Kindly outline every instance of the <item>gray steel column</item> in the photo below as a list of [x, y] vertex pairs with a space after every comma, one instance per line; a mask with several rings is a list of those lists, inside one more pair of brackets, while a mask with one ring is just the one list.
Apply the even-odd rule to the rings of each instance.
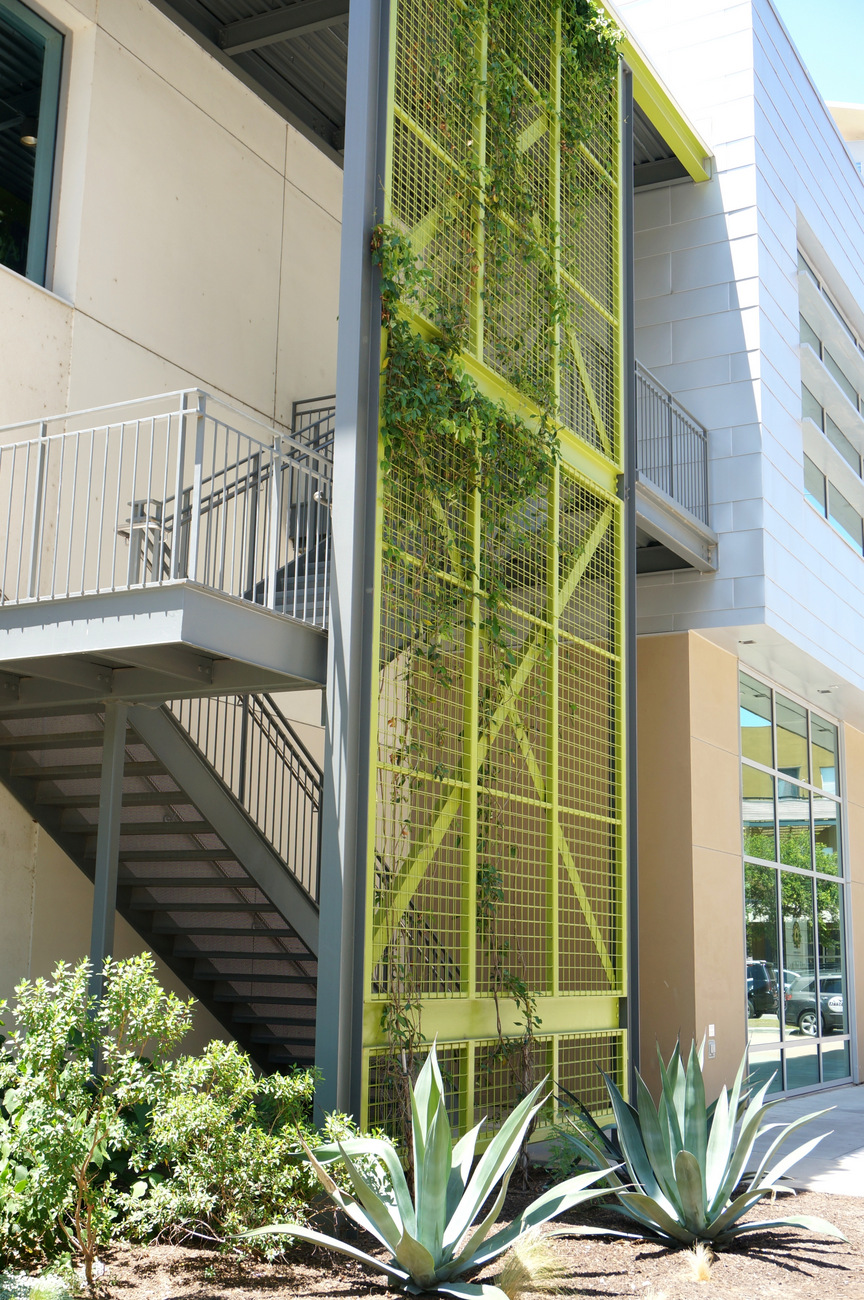
[[110, 955], [113, 946], [118, 872], [118, 862], [127, 716], [127, 704], [110, 701], [105, 703], [105, 729], [102, 760], [90, 954], [92, 969], [90, 992], [96, 998], [101, 997], [103, 986], [103, 970], [105, 958]]
[[336, 399], [333, 469], [332, 552], [327, 691], [327, 725], [322, 812], [316, 1063], [324, 1076], [315, 1098], [320, 1111], [336, 1108], [357, 1114], [360, 1101], [363, 992], [363, 943], [366, 887], [371, 730], [377, 694], [373, 686], [376, 659], [372, 630], [381, 320], [377, 270], [371, 264], [370, 238], [383, 209], [383, 165], [389, 0], [352, 0], [349, 36]]
[[635, 1094], [635, 1072], [640, 1063], [639, 977], [638, 820], [637, 800], [638, 770], [637, 739], [636, 546], [636, 482], [637, 456], [635, 346], [633, 139], [633, 105], [632, 72], [624, 67], [621, 82], [623, 246], [622, 253], [622, 363], [625, 382], [623, 420], [625, 459], [624, 487], [625, 589], [626, 769], [627, 808], [628, 938], [629, 945], [627, 1007], [631, 1095]]

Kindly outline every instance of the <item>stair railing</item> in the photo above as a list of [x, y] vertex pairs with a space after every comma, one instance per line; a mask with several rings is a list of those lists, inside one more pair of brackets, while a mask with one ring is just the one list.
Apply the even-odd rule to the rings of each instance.
[[637, 445], [637, 467], [643, 475], [707, 526], [709, 522], [708, 469], [708, 447], [706, 430], [663, 386], [644, 366], [637, 362], [636, 369], [637, 412], [636, 417]]
[[166, 707], [249, 816], [305, 891], [317, 902], [319, 895], [320, 822], [322, 770], [271, 696], [250, 694], [175, 700]]
[[0, 428], [0, 521], [0, 603], [13, 604], [193, 582], [321, 627], [326, 626], [329, 582], [331, 464], [328, 446], [313, 447], [195, 389]]

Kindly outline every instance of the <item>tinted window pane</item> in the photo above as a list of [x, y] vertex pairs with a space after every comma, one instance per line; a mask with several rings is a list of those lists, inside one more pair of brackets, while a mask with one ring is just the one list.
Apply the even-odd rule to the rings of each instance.
[[781, 1092], [783, 1088], [780, 1048], [764, 1052], [751, 1052], [749, 1061], [748, 1084], [753, 1089], [758, 1089], [770, 1080], [767, 1096]]
[[777, 874], [775, 868], [747, 863], [745, 867], [745, 878], [748, 1024], [750, 1041], [754, 1044], [778, 1040], [780, 1036], [778, 1012], [780, 1003], [779, 986], [780, 957], [776, 892]]
[[860, 516], [846, 499], [829, 480], [828, 487], [828, 517], [835, 529], [860, 552], [862, 548], [862, 520]]
[[[781, 872], [780, 878], [783, 954], [782, 983], [787, 994], [806, 982], [806, 977], [816, 971], [816, 962], [813, 883], [812, 877], [790, 872]], [[787, 1008], [792, 1006], [791, 999], [787, 1004]], [[787, 1026], [790, 1019], [787, 1013]]]
[[805, 496], [822, 514], [826, 515], [826, 481], [824, 475], [805, 453], [804, 458], [804, 478]]
[[809, 776], [806, 711], [804, 707], [777, 693], [776, 698], [777, 722], [777, 767], [786, 774], [798, 780], [808, 782]]
[[845, 993], [845, 967], [843, 951], [843, 919], [842, 915], [843, 887], [838, 883], [816, 880], [817, 934], [820, 979], [822, 983], [820, 996], [822, 1017], [827, 1031], [848, 1032], [848, 1018]]
[[786, 1054], [786, 1089], [791, 1090], [812, 1086], [819, 1083], [818, 1068], [818, 1046], [816, 1041], [806, 1041], [790, 1044]]
[[815, 870], [824, 874], [837, 875], [841, 874], [841, 856], [839, 814], [839, 807], [835, 801], [826, 797], [815, 796], [813, 801], [814, 821], [814, 848]]
[[819, 288], [819, 280], [815, 273], [799, 250], [798, 257], [798, 265], [799, 271], [803, 271]]
[[0, 262], [21, 274], [42, 281], [44, 275], [62, 43], [61, 35], [21, 4], [0, 1]]
[[743, 836], [744, 852], [746, 856], [761, 858], [773, 862], [776, 855], [774, 815], [774, 778], [767, 774], [744, 764], [742, 775], [743, 791]]
[[810, 801], [806, 792], [801, 796], [798, 787], [794, 787], [796, 792], [794, 797], [784, 798], [779, 795], [780, 786], [787, 783], [778, 783], [779, 859], [781, 863], [808, 871], [812, 870], [810, 814]]
[[823, 428], [823, 409], [821, 405], [807, 387], [802, 384], [802, 417], [811, 419], [819, 428]]
[[823, 1081], [827, 1083], [847, 1078], [850, 1072], [849, 1042], [832, 1042], [828, 1040], [821, 1045], [822, 1058], [822, 1073]]
[[853, 445], [832, 418], [825, 412], [825, 433], [838, 451], [852, 468], [860, 475], [861, 463], [859, 454]]
[[766, 766], [773, 766], [773, 750], [771, 728], [771, 694], [769, 689], [753, 679], [742, 674], [740, 681], [740, 718], [742, 755]]
[[837, 727], [816, 715], [811, 713], [812, 784], [830, 794], [838, 794], [836, 782], [837, 756]]
[[802, 314], [799, 318], [800, 322], [800, 332], [801, 342], [809, 345], [816, 352], [817, 356], [821, 356], [821, 342], [816, 332]]
[[856, 388], [851, 382], [838, 362], [826, 348], [823, 354], [824, 365], [853, 406], [857, 409], [858, 401], [858, 396]]

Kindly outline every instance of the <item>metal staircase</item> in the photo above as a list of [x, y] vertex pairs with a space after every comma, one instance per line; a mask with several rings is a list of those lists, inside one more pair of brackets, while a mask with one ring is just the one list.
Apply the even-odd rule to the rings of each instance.
[[[228, 697], [173, 706], [195, 727], [198, 745], [168, 709], [130, 708], [125, 741], [117, 910], [263, 1068], [273, 1069], [313, 1063], [317, 960], [317, 850], [320, 772], [272, 701], [262, 697]], [[16, 716], [0, 722], [0, 778], [92, 881], [94, 873], [103, 737], [103, 714], [96, 711], [52, 716]]]
[[112, 942], [114, 908], [265, 1070], [313, 1063], [317, 978], [320, 767], [268, 693], [324, 686], [330, 574], [330, 494], [334, 411], [331, 397], [295, 404], [290, 434], [194, 389], [5, 427], [0, 432], [0, 500], [6, 523], [0, 542], [0, 779], [94, 883], [93, 957], [97, 973]]

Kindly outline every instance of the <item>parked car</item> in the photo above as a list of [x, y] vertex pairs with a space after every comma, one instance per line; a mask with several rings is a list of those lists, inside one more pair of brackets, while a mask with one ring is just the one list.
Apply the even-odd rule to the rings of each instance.
[[779, 1003], [777, 982], [772, 968], [767, 962], [754, 959], [747, 959], [747, 1008], [748, 1018], [757, 1018], [766, 1013], [777, 1012]]
[[842, 975], [835, 973], [823, 975], [820, 979], [819, 1010], [817, 1008], [815, 976], [811, 974], [802, 976], [786, 991], [784, 1016], [786, 1025], [796, 1025], [803, 1034], [814, 1035], [844, 1030], [844, 1004]]

